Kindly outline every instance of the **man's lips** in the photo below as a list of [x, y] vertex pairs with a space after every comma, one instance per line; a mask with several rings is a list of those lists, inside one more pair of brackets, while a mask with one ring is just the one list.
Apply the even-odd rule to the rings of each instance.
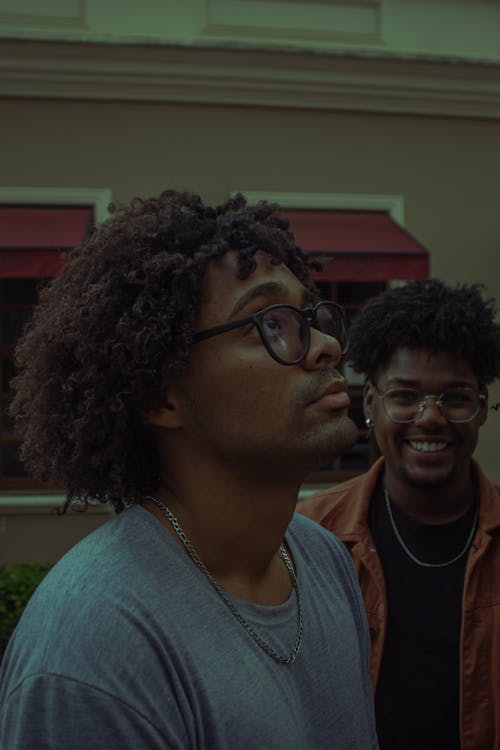
[[333, 382], [316, 397], [311, 402], [311, 403], [324, 405], [331, 408], [335, 409], [348, 408], [350, 401], [350, 399], [347, 393], [347, 387], [345, 381], [338, 380]]
[[427, 437], [419, 437], [405, 438], [405, 442], [409, 445], [411, 449], [420, 453], [425, 453], [429, 454], [442, 452], [452, 444], [449, 439], [441, 436], [429, 436]]

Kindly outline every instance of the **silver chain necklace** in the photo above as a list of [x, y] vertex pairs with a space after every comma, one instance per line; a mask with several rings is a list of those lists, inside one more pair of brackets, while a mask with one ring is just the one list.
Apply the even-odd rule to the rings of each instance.
[[478, 506], [476, 502], [475, 512], [472, 525], [466, 542], [464, 547], [455, 557], [448, 561], [443, 563], [429, 563], [419, 560], [407, 547], [398, 530], [393, 515], [389, 495], [386, 488], [384, 488], [386, 506], [392, 529], [400, 545], [409, 558], [415, 563], [422, 567], [435, 568], [440, 568], [448, 566], [459, 560], [465, 553], [468, 549], [472, 541], [475, 532], [478, 516]]
[[146, 499], [150, 500], [160, 509], [170, 522], [176, 534], [184, 546], [191, 559], [209, 581], [234, 616], [253, 639], [268, 655], [281, 664], [287, 665], [294, 662], [300, 650], [303, 632], [303, 626], [301, 598], [297, 580], [290, 558], [283, 544], [279, 547], [281, 556], [286, 567], [297, 599], [297, 619], [298, 623], [296, 641], [290, 656], [286, 657], [279, 654], [257, 633], [249, 622], [244, 618], [209, 572], [205, 565], [182, 529], [174, 513], [158, 498], [154, 496], [147, 496]]

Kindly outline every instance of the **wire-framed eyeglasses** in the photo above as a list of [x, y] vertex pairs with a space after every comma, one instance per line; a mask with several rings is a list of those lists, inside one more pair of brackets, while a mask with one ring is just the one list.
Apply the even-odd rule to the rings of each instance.
[[343, 354], [347, 349], [347, 327], [345, 313], [341, 306], [331, 301], [323, 301], [310, 308], [300, 309], [288, 304], [274, 304], [244, 318], [198, 332], [193, 335], [192, 342], [196, 343], [245, 325], [254, 324], [258, 330], [265, 348], [273, 359], [284, 365], [294, 365], [304, 360], [309, 351], [311, 334], [310, 330], [311, 326], [337, 340]]
[[411, 423], [421, 418], [430, 399], [434, 400], [444, 418], [451, 423], [465, 423], [474, 419], [480, 411], [482, 401], [486, 400], [486, 395], [477, 391], [471, 387], [449, 388], [439, 395], [431, 394], [424, 395], [417, 390], [408, 388], [396, 388], [383, 392], [377, 388], [377, 395], [382, 401], [385, 412], [392, 421], [398, 423]]

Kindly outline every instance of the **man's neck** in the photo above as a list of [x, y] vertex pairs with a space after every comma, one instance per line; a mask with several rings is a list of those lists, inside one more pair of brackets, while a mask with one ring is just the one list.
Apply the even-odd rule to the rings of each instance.
[[471, 470], [462, 479], [436, 485], [413, 485], [393, 473], [386, 466], [385, 477], [385, 486], [392, 501], [405, 512], [421, 522], [429, 524], [443, 524], [452, 522], [463, 515], [469, 509], [476, 499], [476, 489]]
[[[191, 471], [188, 476], [181, 472], [169, 478], [168, 486], [162, 485], [156, 495], [176, 516], [182, 529], [205, 565], [220, 586], [230, 593], [256, 603], [276, 604], [286, 600], [291, 590], [290, 578], [282, 559], [279, 550], [296, 505], [299, 483], [265, 480], [254, 472], [252, 483], [240, 472], [225, 471], [223, 483], [204, 468], [203, 472]], [[170, 522], [159, 508], [146, 500], [145, 507], [158, 518], [175, 538], [182, 545]]]

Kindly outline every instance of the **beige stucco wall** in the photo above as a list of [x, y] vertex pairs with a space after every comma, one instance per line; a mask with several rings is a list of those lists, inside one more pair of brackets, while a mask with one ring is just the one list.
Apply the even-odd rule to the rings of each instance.
[[[165, 187], [186, 188], [200, 193], [208, 202], [220, 202], [233, 190], [347, 193], [402, 195], [405, 200], [407, 229], [429, 249], [432, 273], [449, 281], [486, 282], [490, 294], [500, 300], [500, 164], [499, 123], [495, 120], [312, 111], [278, 108], [79, 101], [13, 100], [0, 101], [2, 129], [0, 186], [111, 188], [115, 200], [127, 200], [134, 195], [155, 194]], [[493, 411], [482, 433], [477, 455], [492, 477], [500, 482], [500, 464], [497, 453], [500, 412]], [[500, 386], [493, 390], [494, 401], [500, 401]]]
[[[407, 229], [430, 250], [431, 273], [452, 282], [485, 282], [491, 295], [500, 301], [500, 156], [498, 120], [485, 120], [334, 112], [277, 108], [78, 101], [0, 100], [1, 139], [0, 146], [0, 187], [63, 187], [110, 188], [115, 200], [124, 201], [135, 195], [155, 194], [167, 186], [197, 191], [209, 202], [220, 202], [236, 189], [251, 191], [402, 195], [405, 200]], [[55, 519], [45, 508], [35, 512], [4, 515], [3, 551], [0, 561], [54, 561], [76, 541], [105, 519], [103, 514]], [[497, 450], [500, 411], [491, 411], [488, 423], [483, 427], [477, 456], [491, 477], [500, 482], [500, 463]], [[500, 401], [500, 384], [493, 389], [493, 402]]]
[[55, 512], [60, 503], [51, 502], [28, 505], [11, 504], [5, 505], [0, 502], [0, 564], [35, 563], [54, 563], [69, 549], [81, 539], [107, 520], [113, 513], [104, 506], [89, 509], [85, 512], [69, 512], [63, 516], [57, 516]]
[[168, 186], [197, 190], [207, 201], [222, 201], [233, 189], [332, 193], [401, 194], [406, 202], [406, 227], [430, 249], [432, 272], [453, 281], [488, 281], [492, 293], [500, 297], [499, 122], [446, 118], [217, 106], [100, 102], [4, 100], [0, 104], [2, 128], [0, 186], [110, 187], [116, 200], [126, 200], [136, 194], [152, 194]]

